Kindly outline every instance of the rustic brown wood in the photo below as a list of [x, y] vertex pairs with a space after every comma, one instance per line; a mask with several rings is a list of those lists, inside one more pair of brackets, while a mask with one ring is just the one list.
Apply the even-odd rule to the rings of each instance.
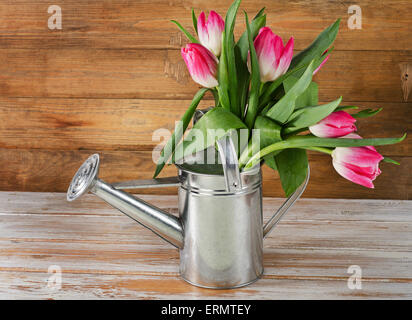
[[[162, 127], [169, 130], [174, 130], [174, 122], [179, 120], [190, 104], [190, 100], [164, 100], [90, 99], [47, 99], [25, 98], [0, 98], [0, 118], [9, 119], [5, 122], [0, 124], [0, 147], [6, 148], [74, 150], [78, 149], [150, 151], [160, 142], [153, 139], [154, 132]], [[361, 106], [359, 110], [347, 110], [351, 112], [357, 112], [362, 109], [384, 107], [381, 113], [372, 118], [359, 119], [357, 123], [359, 133], [367, 137], [398, 137], [412, 130], [412, 123], [409, 116], [409, 111], [412, 107], [412, 103], [375, 103], [349, 102], [343, 101], [343, 105], [352, 104]], [[409, 138], [402, 143], [385, 147], [385, 152], [389, 155], [412, 156], [411, 139]], [[211, 106], [213, 101], [202, 101], [198, 108], [205, 108]]]
[[[2, 21], [0, 28], [0, 46], [18, 48], [70, 48], [74, 47], [113, 48], [179, 48], [186, 40], [169, 20], [176, 19], [193, 33], [190, 10], [193, 7], [198, 15], [202, 9], [206, 11], [213, 9], [223, 16], [232, 1], [204, 0], [200, 1], [182, 0], [131, 1], [127, 0], [99, 1], [84, 1], [80, 0], [62, 1], [58, 3], [62, 9], [62, 30], [49, 30], [47, 26], [48, 13], [47, 8], [52, 4], [47, 0], [5, 0], [0, 3], [0, 10]], [[262, 7], [266, 7], [268, 24], [276, 33], [285, 38], [294, 35], [297, 49], [303, 49], [314, 39], [321, 30], [338, 18], [342, 18], [340, 34], [335, 46], [337, 50], [412, 50], [410, 19], [412, 4], [409, 0], [393, 0], [389, 1], [360, 0], [355, 2], [362, 8], [362, 30], [349, 30], [347, 23], [349, 6], [354, 4], [352, 0], [339, 1], [303, 0], [291, 1], [285, 0], [271, 1], [242, 0], [240, 13], [245, 8], [251, 17]], [[236, 31], [236, 37], [244, 30], [244, 17], [239, 14]]]
[[404, 101], [408, 101], [408, 99], [409, 95], [412, 90], [412, 82], [411, 78], [412, 70], [412, 63], [405, 62], [400, 64], [401, 74], [401, 84], [403, 93], [403, 97]]
[[[26, 193], [0, 192], [0, 298], [61, 299], [73, 298], [172, 299], [224, 298], [241, 299], [323, 299], [361, 299], [372, 298], [381, 299], [412, 299], [412, 240], [411, 201], [353, 200], [326, 200], [302, 199], [295, 205], [265, 241], [264, 256], [265, 273], [262, 279], [252, 285], [234, 290], [212, 290], [197, 288], [186, 283], [178, 277], [178, 251], [146, 229], [134, 222], [92, 195], [86, 195], [79, 202], [67, 203], [64, 194], [54, 193]], [[173, 213], [177, 212], [177, 196], [152, 196], [142, 195], [143, 199]], [[349, 275], [347, 271], [352, 264], [362, 267], [362, 290], [350, 290], [347, 285]], [[62, 271], [62, 286], [59, 291], [47, 288], [48, 268], [52, 265], [58, 265]], [[264, 220], [268, 219], [275, 209], [282, 203], [282, 199], [266, 198], [264, 202]]]
[[[150, 179], [154, 173], [155, 165], [152, 160], [152, 151], [104, 151], [88, 150], [70, 151], [50, 150], [0, 149], [0, 163], [8, 164], [0, 167], [0, 190], [47, 191], [54, 191], [65, 192], [74, 174], [80, 165], [91, 153], [98, 152], [101, 156], [101, 166], [100, 175], [105, 181], [110, 182], [122, 181], [132, 179]], [[382, 173], [375, 182], [375, 189], [368, 189], [348, 181], [338, 175], [332, 167], [331, 160], [328, 155], [310, 153], [311, 177], [308, 187], [303, 197], [333, 198], [411, 199], [411, 187], [412, 157], [392, 157], [400, 162], [401, 166], [384, 163], [381, 164]], [[284, 197], [278, 175], [264, 165], [263, 170], [263, 187], [265, 196], [271, 196]], [[176, 194], [176, 188], [164, 188], [152, 190], [145, 190], [141, 192], [155, 194]], [[176, 170], [174, 166], [169, 166], [163, 171], [162, 176], [176, 175]]]
[[[198, 87], [190, 78], [178, 50], [187, 40], [169, 20], [175, 18], [191, 31], [190, 10], [193, 6], [197, 12], [213, 9], [224, 15], [231, 1], [203, 1], [182, 0], [130, 1], [126, 0], [100, 1], [60, 1], [63, 18], [63, 30], [49, 30], [47, 26], [49, 0], [7, 0], [0, 3], [0, 127], [0, 190], [64, 191], [78, 165], [92, 152], [103, 152], [102, 176], [111, 180], [151, 177], [154, 167], [151, 157], [153, 131], [159, 128], [172, 128], [188, 105]], [[328, 102], [342, 95], [346, 104], [354, 104], [366, 107], [382, 106], [385, 110], [375, 117], [358, 121], [359, 133], [366, 137], [399, 136], [412, 128], [408, 111], [412, 104], [403, 102], [405, 95], [399, 80], [399, 64], [412, 60], [411, 30], [409, 13], [412, 9], [412, 2], [408, 0], [395, 0], [390, 3], [364, 0], [356, 2], [362, 8], [362, 30], [350, 30], [347, 25], [349, 1], [315, 1], [299, 0], [295, 1], [243, 0], [241, 10], [246, 9], [251, 16], [264, 5], [268, 16], [268, 26], [285, 39], [294, 35], [296, 52], [305, 48], [322, 29], [338, 18], [342, 18], [340, 31], [332, 57], [314, 79], [319, 83], [321, 101]], [[401, 167], [382, 164], [383, 173], [376, 182], [376, 189], [372, 191], [354, 185], [336, 175], [327, 156], [312, 155], [312, 179], [306, 195], [313, 197], [329, 197], [410, 199], [411, 140], [409, 136], [403, 143], [378, 149], [386, 155], [401, 161]], [[282, 196], [277, 175], [265, 169], [265, 195]], [[237, 38], [244, 27], [243, 16], [239, 15], [236, 31]], [[202, 107], [210, 106], [212, 96], [208, 93]], [[163, 193], [175, 193], [173, 189], [155, 191]], [[164, 174], [174, 174], [174, 168], [169, 168]]]
[[[0, 49], [1, 72], [0, 95], [10, 97], [58, 97], [81, 98], [120, 98], [157, 99], [191, 99], [198, 87], [191, 79], [178, 50], [143, 50], [127, 49], [123, 50], [70, 48], [62, 49], [40, 49]], [[346, 101], [357, 101], [402, 102], [402, 91], [399, 82], [398, 63], [404, 60], [412, 60], [412, 51], [335, 51], [325, 66], [315, 77], [320, 89], [320, 100], [331, 101], [342, 95]], [[373, 61], [375, 67], [371, 70], [370, 63]]]

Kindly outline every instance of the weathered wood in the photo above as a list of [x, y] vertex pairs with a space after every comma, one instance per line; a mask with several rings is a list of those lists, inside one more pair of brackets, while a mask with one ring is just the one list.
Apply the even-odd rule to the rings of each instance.
[[[265, 241], [264, 257], [265, 273], [262, 279], [247, 287], [235, 290], [210, 290], [197, 288], [187, 284], [178, 277], [178, 252], [148, 230], [134, 222], [92, 195], [86, 195], [79, 202], [67, 203], [64, 194], [0, 192], [0, 298], [78, 299], [95, 298], [173, 299], [194, 298], [268, 299], [319, 298], [340, 299], [379, 298], [412, 298], [411, 201], [351, 200], [326, 200], [302, 199], [295, 205]], [[143, 199], [171, 212], [177, 213], [177, 196], [153, 196], [141, 195]], [[347, 270], [352, 264], [362, 267], [362, 290], [350, 290], [347, 285], [349, 275]], [[48, 269], [52, 265], [58, 265], [62, 271], [62, 288], [56, 291], [47, 287]], [[282, 199], [264, 198], [264, 220], [268, 219], [272, 213], [281, 203]]]
[[[215, 10], [223, 17], [232, 1], [205, 0], [201, 1], [174, 0], [140, 1], [117, 0], [104, 2], [75, 0], [58, 2], [62, 9], [62, 30], [48, 30], [47, 23], [49, 16], [46, 9], [52, 4], [47, 0], [12, 0], [0, 2], [0, 15], [2, 22], [0, 26], [0, 46], [18, 48], [70, 48], [74, 47], [113, 48], [179, 48], [185, 41], [184, 37], [169, 20], [176, 19], [193, 33], [190, 11], [194, 7], [198, 15], [202, 11]], [[266, 7], [268, 25], [282, 37], [287, 38], [294, 35], [297, 49], [303, 49], [327, 26], [338, 18], [342, 18], [340, 34], [336, 44], [336, 50], [412, 50], [410, 19], [412, 5], [409, 0], [393, 0], [389, 2], [369, 0], [360, 0], [355, 3], [362, 8], [362, 30], [349, 30], [347, 23], [349, 6], [354, 5], [353, 1], [335, 1], [311, 0], [309, 6], [307, 0], [290, 1], [286, 0], [274, 1], [266, 0], [262, 1], [244, 0], [241, 5], [240, 13], [245, 8], [251, 17], [262, 7]], [[239, 14], [236, 31], [236, 37], [245, 30], [243, 14]]]
[[[8, 49], [0, 48], [0, 67], [0, 95], [10, 97], [58, 97], [81, 98], [113, 98], [162, 99], [191, 99], [199, 86], [191, 80], [179, 50], [145, 50], [129, 49], [121, 50], [76, 48], [56, 49]], [[321, 101], [331, 101], [343, 96], [346, 101], [403, 102], [399, 76], [399, 61], [412, 60], [412, 51], [335, 51], [325, 66], [315, 77], [320, 89], [319, 93]], [[371, 60], [376, 67], [371, 70]]]
[[[0, 125], [0, 147], [8, 148], [74, 150], [81, 148], [85, 149], [108, 150], [143, 150], [150, 151], [160, 142], [153, 139], [154, 132], [159, 129], [167, 129], [171, 132], [174, 128], [174, 122], [179, 120], [190, 104], [191, 100], [158, 100], [96, 99], [51, 99], [19, 98], [0, 98], [0, 118], [9, 119]], [[357, 121], [358, 133], [367, 137], [400, 137], [403, 133], [412, 131], [412, 123], [409, 116], [409, 111], [412, 107], [412, 103], [372, 103], [352, 102], [352, 104], [361, 106], [360, 110], [347, 110], [352, 113], [366, 108], [384, 107], [381, 113], [372, 118], [361, 119]], [[402, 143], [385, 147], [385, 151], [391, 155], [412, 156], [411, 138]], [[205, 108], [211, 106], [213, 101], [202, 101], [198, 108]], [[345, 101], [341, 105], [346, 105], [350, 103]]]
[[[74, 174], [84, 160], [93, 153], [98, 152], [101, 156], [101, 164], [100, 177], [107, 182], [114, 182], [135, 179], [148, 179], [152, 177], [155, 167], [152, 158], [152, 151], [117, 151], [85, 150], [73, 151], [51, 150], [0, 149], [0, 163], [7, 164], [0, 167], [0, 190], [39, 191], [65, 192]], [[304, 194], [305, 197], [326, 198], [357, 198], [390, 199], [411, 199], [411, 180], [412, 157], [392, 157], [400, 162], [400, 166], [385, 163], [381, 164], [382, 173], [375, 181], [375, 189], [369, 189], [355, 184], [339, 176], [332, 167], [331, 158], [327, 155], [310, 153], [311, 177], [308, 187]], [[279, 176], [266, 166], [263, 166], [263, 185], [264, 195], [281, 197], [285, 196], [280, 186]], [[176, 188], [163, 188], [154, 190], [141, 190], [145, 193], [158, 194], [176, 194]], [[169, 166], [163, 171], [162, 176], [176, 175], [176, 170], [174, 166]], [[384, 147], [378, 149], [385, 154]]]

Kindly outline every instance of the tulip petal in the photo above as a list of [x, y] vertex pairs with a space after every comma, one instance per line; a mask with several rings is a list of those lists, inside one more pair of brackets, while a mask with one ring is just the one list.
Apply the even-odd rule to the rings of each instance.
[[209, 17], [206, 22], [206, 17], [204, 12], [201, 12], [199, 16], [197, 25], [199, 38], [201, 44], [211, 51], [215, 56], [219, 56], [221, 52], [222, 39], [222, 35], [224, 28], [224, 22], [220, 15], [214, 11], [210, 11]]
[[186, 45], [181, 51], [182, 56], [187, 66], [188, 70], [194, 81], [203, 86], [208, 88], [212, 88], [218, 86], [218, 81], [216, 80], [217, 66], [217, 60], [215, 56], [207, 49], [199, 44], [191, 43]]
[[316, 124], [309, 127], [310, 132], [316, 136], [326, 138], [333, 138], [346, 136], [357, 130], [356, 126], [353, 124], [357, 121], [349, 113], [342, 111], [333, 112], [329, 115]]
[[382, 159], [383, 161], [383, 156], [377, 152], [364, 147], [337, 147], [333, 153], [333, 157], [339, 162], [351, 163], [355, 163], [356, 165], [364, 167], [369, 166], [376, 166]]
[[374, 188], [374, 186], [371, 179], [362, 175], [359, 174], [349, 168], [344, 164], [334, 160], [333, 163], [332, 161], [333, 166], [338, 173], [340, 175], [346, 179], [357, 184], [364, 186], [368, 188]]

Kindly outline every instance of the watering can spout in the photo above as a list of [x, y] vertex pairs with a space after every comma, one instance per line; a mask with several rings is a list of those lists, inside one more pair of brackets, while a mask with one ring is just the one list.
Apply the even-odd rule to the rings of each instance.
[[183, 230], [181, 221], [176, 217], [149, 204], [140, 199], [133, 196], [124, 191], [120, 190], [112, 185], [105, 182], [98, 178], [99, 164], [99, 154], [92, 154], [82, 165], [74, 176], [67, 192], [67, 201], [73, 201], [88, 192], [91, 192], [105, 201], [115, 208], [152, 231], [156, 234], [176, 247], [183, 248]]

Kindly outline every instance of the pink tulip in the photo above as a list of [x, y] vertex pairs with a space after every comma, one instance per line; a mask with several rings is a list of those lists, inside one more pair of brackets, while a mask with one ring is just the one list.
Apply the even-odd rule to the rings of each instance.
[[356, 126], [353, 124], [357, 121], [350, 114], [344, 111], [338, 111], [332, 113], [328, 116], [316, 124], [309, 127], [311, 133], [318, 137], [327, 138], [332, 138], [341, 137], [353, 132], [357, 130]]
[[[329, 53], [326, 57], [321, 63], [318, 67], [318, 68], [315, 69], [312, 75], [314, 76], [321, 68], [328, 60], [330, 56]], [[323, 56], [329, 51], [327, 50], [321, 55]]]
[[[273, 33], [269, 27], [262, 27], [254, 41], [254, 46], [256, 50], [257, 57], [259, 64], [260, 76], [262, 83], [266, 82], [273, 81], [282, 75], [285, 74], [289, 67], [292, 59], [293, 53], [294, 40], [291, 36], [285, 47], [281, 38]], [[248, 58], [248, 67], [250, 72], [250, 55]]]
[[211, 51], [218, 57], [221, 53], [222, 39], [222, 35], [225, 25], [224, 21], [220, 15], [214, 11], [210, 11], [209, 17], [206, 22], [205, 12], [201, 12], [199, 16], [197, 26], [200, 43]]
[[[379, 163], [384, 157], [378, 153], [375, 148], [371, 146], [366, 147], [337, 147], [332, 153], [333, 162], [332, 162], [335, 169], [341, 176], [357, 184], [370, 188], [374, 188], [373, 182], [381, 172], [379, 168]], [[361, 139], [361, 137], [352, 133], [341, 138]]]
[[181, 53], [184, 60], [187, 66], [189, 72], [193, 80], [197, 83], [207, 88], [213, 88], [217, 86], [218, 82], [216, 78], [218, 61], [216, 57], [207, 49], [203, 46], [199, 44], [193, 43], [189, 43], [185, 47], [181, 49]]

